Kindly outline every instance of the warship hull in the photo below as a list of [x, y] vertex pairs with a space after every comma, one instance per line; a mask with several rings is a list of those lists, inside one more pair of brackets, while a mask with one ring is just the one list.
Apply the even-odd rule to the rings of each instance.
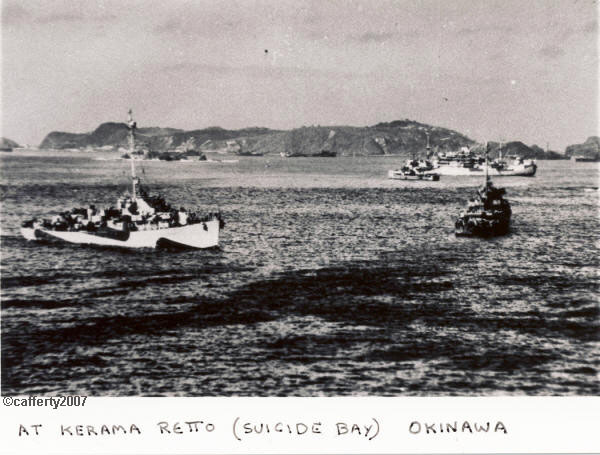
[[492, 237], [506, 235], [510, 229], [510, 218], [498, 219], [488, 219], [476, 218], [478, 219], [470, 218], [472, 219], [459, 218], [455, 224], [455, 235], [458, 237]]
[[107, 247], [136, 248], [154, 248], [169, 245], [177, 245], [182, 248], [204, 249], [217, 246], [219, 242], [220, 221], [216, 219], [184, 226], [160, 229], [137, 231], [113, 231], [113, 235], [83, 231], [60, 231], [42, 228], [24, 227], [20, 229], [24, 238], [33, 241], [60, 241], [74, 244], [102, 246]]
[[439, 181], [439, 174], [433, 173], [428, 173], [412, 175], [401, 172], [403, 171], [393, 170], [388, 170], [388, 178], [398, 180], [416, 180], [435, 181]]
[[[530, 164], [511, 166], [503, 169], [499, 169], [488, 165], [487, 172], [489, 176], [524, 176], [531, 177], [535, 176], [537, 169], [537, 165], [534, 163]], [[486, 168], [485, 166], [469, 167], [464, 167], [448, 165], [443, 165], [435, 168], [435, 172], [441, 175], [450, 176], [478, 176], [480, 177], [485, 175]]]

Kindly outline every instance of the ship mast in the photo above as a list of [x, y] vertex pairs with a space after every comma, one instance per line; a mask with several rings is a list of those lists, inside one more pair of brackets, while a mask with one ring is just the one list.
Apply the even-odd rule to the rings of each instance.
[[129, 138], [128, 136], [129, 144], [129, 152], [131, 163], [132, 189], [132, 200], [136, 200], [136, 190], [137, 178], [135, 172], [134, 158], [133, 156], [135, 148], [135, 140], [134, 135], [136, 127], [136, 123], [132, 117], [132, 111], [133, 110], [129, 109], [128, 114], [128, 120], [127, 124], [129, 131]]
[[488, 178], [489, 180], [488, 171], [488, 159], [489, 147], [489, 143], [490, 142], [486, 143], [485, 160], [485, 178], [484, 187], [487, 194], [488, 186]]

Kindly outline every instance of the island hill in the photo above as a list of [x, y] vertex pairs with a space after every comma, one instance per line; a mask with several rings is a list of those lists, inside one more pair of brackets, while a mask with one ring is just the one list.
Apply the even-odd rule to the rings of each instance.
[[590, 136], [584, 143], [580, 144], [569, 145], [566, 149], [565, 152], [566, 157], [574, 160], [589, 161], [600, 161], [600, 137], [596, 136]]
[[7, 138], [1, 137], [0, 138], [0, 151], [9, 152], [13, 150], [14, 148], [18, 148], [22, 147], [19, 144], [12, 140]]
[[[297, 156], [339, 156], [400, 155], [409, 157], [415, 154], [422, 155], [426, 147], [428, 135], [432, 150], [449, 151], [457, 150], [464, 146], [471, 147], [475, 145], [475, 141], [456, 131], [406, 119], [364, 127], [340, 126], [313, 126], [284, 131], [258, 127], [235, 130], [228, 130], [218, 127], [189, 131], [172, 128], [149, 127], [136, 129], [136, 142], [140, 151], [151, 157], [167, 157], [191, 155], [203, 155], [210, 152], [216, 152], [250, 156], [270, 155]], [[94, 132], [78, 134], [62, 132], [50, 132], [40, 144], [41, 149], [117, 150], [126, 153], [128, 131], [126, 123], [102, 123]], [[502, 145], [502, 155], [518, 155], [524, 158], [561, 159], [565, 156], [557, 152], [546, 152], [536, 145], [529, 147], [521, 142], [509, 142]], [[497, 156], [500, 144], [492, 143], [492, 158]]]

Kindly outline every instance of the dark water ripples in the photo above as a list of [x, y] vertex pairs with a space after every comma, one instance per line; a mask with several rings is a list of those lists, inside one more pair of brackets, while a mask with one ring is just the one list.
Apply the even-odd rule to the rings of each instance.
[[178, 164], [169, 178], [156, 162], [148, 165], [147, 177], [174, 204], [222, 210], [227, 222], [220, 249], [187, 252], [127, 251], [25, 242], [17, 233], [23, 218], [43, 215], [86, 203], [112, 205], [125, 186], [114, 182], [104, 166], [118, 170], [122, 164], [77, 158], [65, 163], [64, 158], [14, 157], [3, 160], [2, 211], [2, 385], [4, 393], [84, 393], [98, 395], [349, 395], [598, 394], [600, 326], [598, 263], [597, 168], [569, 163], [540, 163], [540, 175], [532, 179], [502, 179], [513, 208], [512, 230], [509, 236], [488, 240], [456, 239], [452, 233], [453, 218], [479, 182], [450, 178], [435, 184], [392, 182], [379, 177], [390, 164], [377, 159], [358, 161], [287, 161], [243, 160], [235, 166]]

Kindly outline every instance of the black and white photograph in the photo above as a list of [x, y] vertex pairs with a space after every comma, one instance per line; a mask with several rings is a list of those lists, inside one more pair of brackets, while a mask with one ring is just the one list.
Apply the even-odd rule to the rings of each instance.
[[587, 0], [204, 0], [3, 0], [1, 30], [1, 392], [3, 396], [182, 397], [589, 397], [600, 395], [600, 292], [598, 1]]

